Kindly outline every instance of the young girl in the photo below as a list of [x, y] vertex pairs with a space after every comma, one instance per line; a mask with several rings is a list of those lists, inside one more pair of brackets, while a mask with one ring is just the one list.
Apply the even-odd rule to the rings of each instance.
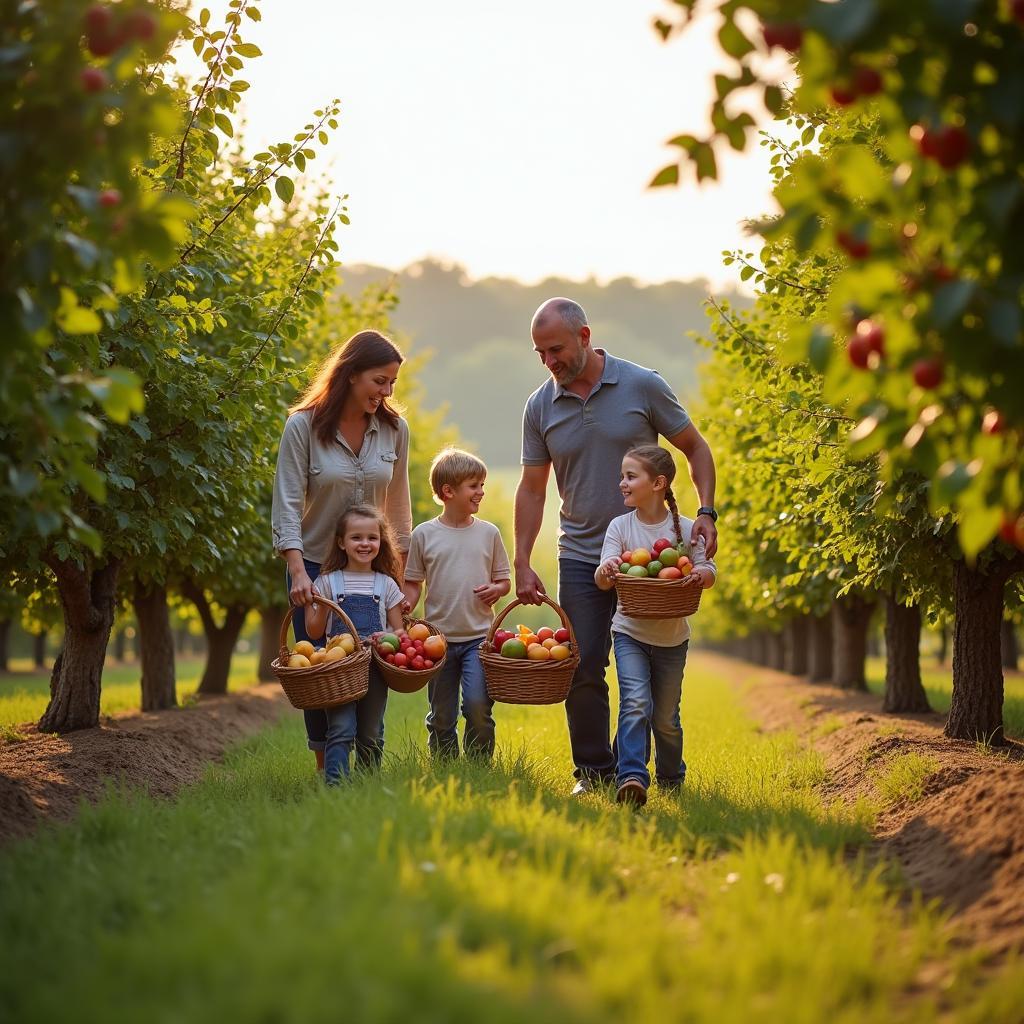
[[[352, 621], [361, 640], [386, 628], [401, 629], [403, 596], [396, 580], [401, 568], [393, 535], [383, 514], [371, 505], [360, 504], [349, 507], [340, 518], [335, 529], [334, 547], [328, 555], [314, 584], [314, 591], [340, 605]], [[382, 760], [387, 684], [371, 662], [368, 693], [360, 700], [327, 710], [327, 736], [325, 756], [325, 777], [328, 784], [337, 784], [342, 774], [348, 776], [350, 757], [354, 743], [359, 763], [370, 766], [378, 766]], [[348, 631], [347, 625], [325, 605], [317, 603], [314, 596], [314, 603], [305, 607], [305, 625], [308, 635], [315, 639]]]
[[[617, 610], [611, 624], [620, 695], [617, 737], [617, 802], [644, 805], [651, 779], [647, 768], [651, 731], [654, 736], [656, 776], [660, 786], [673, 790], [683, 782], [686, 767], [682, 757], [683, 735], [680, 720], [681, 689], [690, 631], [686, 618], [634, 619]], [[634, 510], [611, 521], [607, 530], [595, 582], [602, 591], [613, 588], [623, 552], [652, 547], [659, 538], [689, 543], [693, 521], [679, 515], [671, 485], [677, 469], [669, 452], [655, 444], [631, 448], [623, 458], [620, 488], [626, 505]], [[704, 542], [701, 538], [692, 554], [693, 570], [702, 587], [712, 587], [716, 578], [716, 565], [704, 556]]]

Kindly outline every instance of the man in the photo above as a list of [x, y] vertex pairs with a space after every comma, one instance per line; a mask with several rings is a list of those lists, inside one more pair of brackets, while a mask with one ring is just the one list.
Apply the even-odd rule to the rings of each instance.
[[630, 447], [657, 442], [659, 434], [684, 453], [699, 501], [691, 542], [703, 536], [709, 559], [717, 549], [714, 461], [709, 447], [661, 375], [591, 346], [591, 332], [581, 305], [560, 296], [546, 301], [536, 310], [531, 326], [533, 347], [552, 376], [527, 400], [523, 420], [522, 473], [515, 497], [515, 573], [517, 597], [526, 604], [538, 604], [546, 587], [531, 567], [531, 556], [542, 522], [548, 476], [552, 464], [561, 501], [559, 548], [559, 602], [574, 625], [581, 660], [565, 703], [576, 779], [573, 795], [589, 792], [594, 782], [612, 780], [616, 762], [610, 743], [609, 691], [605, 676], [611, 644], [611, 622], [616, 605], [615, 591], [600, 591], [594, 581], [604, 536], [611, 519], [625, 511], [618, 485], [622, 456]]

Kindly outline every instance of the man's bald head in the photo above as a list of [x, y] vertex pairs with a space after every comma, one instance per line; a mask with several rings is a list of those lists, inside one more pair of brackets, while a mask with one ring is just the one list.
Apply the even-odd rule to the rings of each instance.
[[588, 321], [584, 310], [577, 302], [565, 297], [555, 297], [545, 301], [536, 311], [531, 322], [531, 335], [539, 327], [549, 327], [559, 322], [571, 330], [574, 335], [578, 335], [583, 327], [588, 326]]

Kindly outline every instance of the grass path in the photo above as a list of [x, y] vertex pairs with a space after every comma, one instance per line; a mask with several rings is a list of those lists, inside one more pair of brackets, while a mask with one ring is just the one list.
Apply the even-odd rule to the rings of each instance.
[[0, 852], [0, 1004], [11, 1021], [282, 1021], [339, 1018], [362, 1022], [650, 1022], [1011, 1020], [1024, 1002], [1024, 970], [1019, 962], [983, 971], [976, 955], [950, 948], [937, 911], [914, 904], [856, 851], [866, 841], [873, 808], [824, 808], [812, 788], [824, 776], [821, 760], [785, 736], [762, 736], [741, 710], [732, 688], [701, 665], [699, 654], [688, 671], [684, 708], [689, 776], [680, 797], [656, 795], [641, 816], [613, 805], [604, 794], [568, 801], [569, 768], [562, 708], [499, 708], [499, 764], [433, 766], [421, 755], [424, 694], [393, 697], [388, 717], [390, 759], [382, 773], [330, 793], [316, 784], [297, 715], [242, 745], [174, 804], [113, 795], [76, 822]]

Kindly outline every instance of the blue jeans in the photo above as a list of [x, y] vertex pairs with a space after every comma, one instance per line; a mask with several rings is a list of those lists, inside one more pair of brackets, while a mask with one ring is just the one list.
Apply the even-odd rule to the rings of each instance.
[[[309, 750], [320, 751], [326, 750], [328, 724], [326, 711], [320, 709], [308, 709], [303, 712]], [[305, 628], [304, 619], [304, 608], [300, 606], [293, 609], [293, 628], [296, 641], [310, 640]], [[320, 564], [303, 558], [304, 567], [311, 580], [315, 580], [320, 574]], [[290, 593], [291, 579], [290, 573], [286, 572], [286, 586]]]
[[428, 684], [429, 711], [425, 720], [428, 736], [428, 743], [431, 753], [454, 757], [459, 755], [457, 724], [458, 720], [460, 691], [462, 699], [462, 711], [465, 721], [463, 743], [465, 753], [492, 757], [495, 743], [495, 723], [492, 716], [493, 702], [488, 696], [479, 650], [484, 637], [464, 641], [449, 643], [444, 667]]
[[376, 665], [371, 662], [368, 693], [360, 699], [323, 712], [326, 724], [325, 739], [325, 778], [328, 783], [336, 783], [349, 774], [351, 755], [354, 748], [357, 762], [362, 767], [374, 769], [381, 765], [384, 743], [384, 730], [383, 723], [388, 694], [388, 688]]
[[650, 750], [650, 738], [653, 733], [657, 782], [660, 786], [675, 787], [684, 781], [686, 768], [683, 758], [683, 732], [680, 719], [680, 705], [682, 681], [688, 651], [688, 640], [675, 647], [659, 647], [642, 643], [623, 633], [615, 631], [613, 637], [620, 694], [620, 704], [616, 742], [618, 757], [617, 780], [620, 784], [627, 779], [636, 779], [649, 787], [650, 777], [647, 766]]
[[615, 590], [601, 591], [593, 580], [597, 565], [567, 558], [559, 558], [559, 603], [572, 623], [581, 660], [573, 678], [566, 704], [566, 713], [576, 777], [610, 781], [615, 775], [615, 758], [610, 743], [610, 712], [608, 684], [605, 677], [611, 646], [611, 622], [616, 606]]

